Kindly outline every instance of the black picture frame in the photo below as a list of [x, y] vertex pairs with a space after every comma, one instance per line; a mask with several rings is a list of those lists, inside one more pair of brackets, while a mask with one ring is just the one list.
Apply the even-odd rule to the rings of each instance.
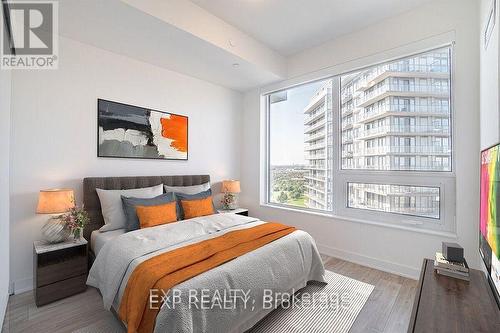
[[[185, 115], [178, 114], [170, 112], [162, 111], [151, 108], [129, 104], [121, 102], [114, 101], [101, 98], [97, 98], [96, 109], [97, 123], [96, 130], [96, 153], [98, 158], [125, 159], [155, 160], [156, 161], [189, 161], [189, 117]], [[102, 155], [100, 152], [100, 147], [99, 141], [100, 137], [99, 128], [99, 121], [100, 117], [99, 104], [100, 102], [104, 102], [111, 103], [118, 105], [122, 105], [126, 107], [130, 107], [143, 109], [151, 112], [155, 112], [169, 115], [173, 115], [181, 117], [186, 118], [186, 127], [187, 125], [186, 134], [186, 143], [187, 147], [186, 158], [157, 158], [134, 156], [112, 156]]]

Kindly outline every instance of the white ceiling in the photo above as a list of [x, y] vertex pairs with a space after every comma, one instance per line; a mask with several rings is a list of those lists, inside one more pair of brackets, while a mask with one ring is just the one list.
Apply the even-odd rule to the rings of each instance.
[[275, 82], [286, 78], [287, 56], [347, 33], [354, 31], [422, 4], [431, 0], [191, 0], [59, 0], [59, 31], [61, 35], [101, 48], [236, 90], [243, 91]]
[[214, 15], [243, 31], [283, 55], [288, 56], [348, 33], [353, 32], [390, 17], [412, 9], [431, 0], [190, 0]]
[[[60, 0], [59, 5], [59, 31], [61, 35], [113, 52], [131, 57], [157, 66], [173, 70], [194, 77], [236, 90], [243, 91], [278, 80], [280, 77], [249, 62], [185, 31], [128, 5], [119, 0]], [[238, 67], [233, 67], [234, 63], [238, 63]]]

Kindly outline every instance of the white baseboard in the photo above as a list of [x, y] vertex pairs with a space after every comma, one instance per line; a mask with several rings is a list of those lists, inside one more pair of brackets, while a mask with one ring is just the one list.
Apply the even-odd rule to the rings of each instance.
[[395, 274], [407, 278], [418, 280], [420, 273], [420, 268], [413, 267], [390, 262], [371, 257], [366, 256], [351, 252], [338, 249], [327, 245], [317, 244], [320, 252], [326, 255], [355, 263], [361, 265], [376, 269], [393, 274]]
[[34, 278], [31, 277], [22, 279], [13, 282], [12, 290], [13, 294], [18, 294], [33, 290], [33, 279]]

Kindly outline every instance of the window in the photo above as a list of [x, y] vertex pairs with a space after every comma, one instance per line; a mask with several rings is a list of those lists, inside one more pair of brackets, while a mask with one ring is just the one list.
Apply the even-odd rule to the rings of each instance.
[[438, 219], [440, 215], [439, 198], [439, 187], [407, 186], [383, 184], [348, 183], [348, 207], [362, 209], [393, 213]]
[[454, 181], [452, 148], [451, 71], [451, 47], [446, 47], [311, 83], [267, 95], [268, 129], [268, 195], [267, 202], [325, 211], [335, 215], [391, 223], [409, 223], [437, 230], [452, 231], [454, 214]]
[[268, 96], [269, 133], [268, 137], [269, 155], [269, 170], [268, 201], [277, 204], [322, 210], [331, 210], [331, 184], [332, 122], [332, 90], [331, 80], [325, 80], [303, 85], [273, 94]]

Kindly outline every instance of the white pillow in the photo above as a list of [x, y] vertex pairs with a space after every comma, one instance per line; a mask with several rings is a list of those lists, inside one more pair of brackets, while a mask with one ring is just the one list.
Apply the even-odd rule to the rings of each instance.
[[209, 182], [200, 185], [186, 186], [169, 186], [165, 185], [164, 187], [166, 192], [174, 192], [178, 193], [189, 194], [190, 195], [195, 194], [209, 190], [211, 187]]
[[141, 198], [153, 198], [162, 194], [163, 194], [163, 184], [161, 184], [156, 186], [145, 188], [122, 190], [110, 190], [96, 189], [98, 195], [100, 200], [102, 213], [104, 219], [105, 225], [98, 229], [102, 232], [125, 228], [126, 228], [126, 219], [123, 208], [121, 196]]

